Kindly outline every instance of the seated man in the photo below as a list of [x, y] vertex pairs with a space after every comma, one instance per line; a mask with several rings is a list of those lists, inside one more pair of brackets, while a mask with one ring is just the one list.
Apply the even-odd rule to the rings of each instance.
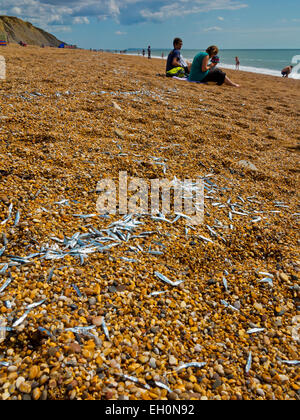
[[166, 72], [167, 77], [173, 77], [175, 76], [180, 77], [184, 77], [189, 74], [191, 66], [191, 64], [187, 64], [183, 58], [180, 51], [182, 47], [183, 43], [183, 41], [179, 38], [175, 38], [173, 42], [174, 49], [171, 51], [167, 59]]

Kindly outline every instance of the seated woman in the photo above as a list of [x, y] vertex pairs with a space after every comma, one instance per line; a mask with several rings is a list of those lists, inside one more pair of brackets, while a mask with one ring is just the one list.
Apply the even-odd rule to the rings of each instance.
[[189, 82], [200, 82], [204, 83], [209, 82], [216, 82], [220, 86], [224, 84], [235, 87], [239, 87], [239, 85], [234, 83], [228, 78], [224, 72], [219, 69], [215, 68], [217, 64], [214, 59], [209, 65], [209, 60], [214, 58], [218, 54], [219, 50], [217, 46], [210, 46], [205, 52], [201, 52], [196, 55], [193, 61], [189, 77]]

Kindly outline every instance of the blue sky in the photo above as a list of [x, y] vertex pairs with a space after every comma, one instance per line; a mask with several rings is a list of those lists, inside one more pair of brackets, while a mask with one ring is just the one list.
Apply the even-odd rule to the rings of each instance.
[[179, 36], [183, 38], [185, 48], [200, 49], [212, 44], [216, 44], [221, 48], [300, 48], [300, 0], [294, 0], [129, 0], [0, 0], [0, 14], [20, 17], [52, 33], [62, 40], [86, 48], [120, 49], [135, 48], [141, 48], [150, 44], [153, 48], [170, 48], [174, 37]]

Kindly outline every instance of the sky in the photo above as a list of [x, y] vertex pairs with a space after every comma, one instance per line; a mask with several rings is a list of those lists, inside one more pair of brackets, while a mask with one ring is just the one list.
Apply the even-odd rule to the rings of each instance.
[[170, 48], [174, 37], [181, 37], [184, 42], [184, 48], [201, 49], [216, 43], [221, 49], [254, 48], [300, 48], [300, 0], [132, 0], [0, 0], [0, 15], [17, 16], [53, 34], [63, 41], [83, 48], [104, 49], [114, 49], [143, 48], [149, 45], [153, 48]]

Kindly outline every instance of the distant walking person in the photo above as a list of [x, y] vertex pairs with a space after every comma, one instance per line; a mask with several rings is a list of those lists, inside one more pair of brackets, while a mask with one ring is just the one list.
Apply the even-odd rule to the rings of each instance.
[[142, 52], [143, 57], [145, 57], [145, 49], [143, 49]]
[[240, 64], [239, 57], [235, 57], [236, 66], [236, 70], [239, 70], [240, 68]]
[[291, 74], [293, 67], [294, 66], [288, 66], [284, 68], [281, 73], [282, 75], [282, 77], [287, 78], [289, 77], [289, 74]]
[[148, 49], [148, 59], [151, 59], [151, 47], [149, 44]]

